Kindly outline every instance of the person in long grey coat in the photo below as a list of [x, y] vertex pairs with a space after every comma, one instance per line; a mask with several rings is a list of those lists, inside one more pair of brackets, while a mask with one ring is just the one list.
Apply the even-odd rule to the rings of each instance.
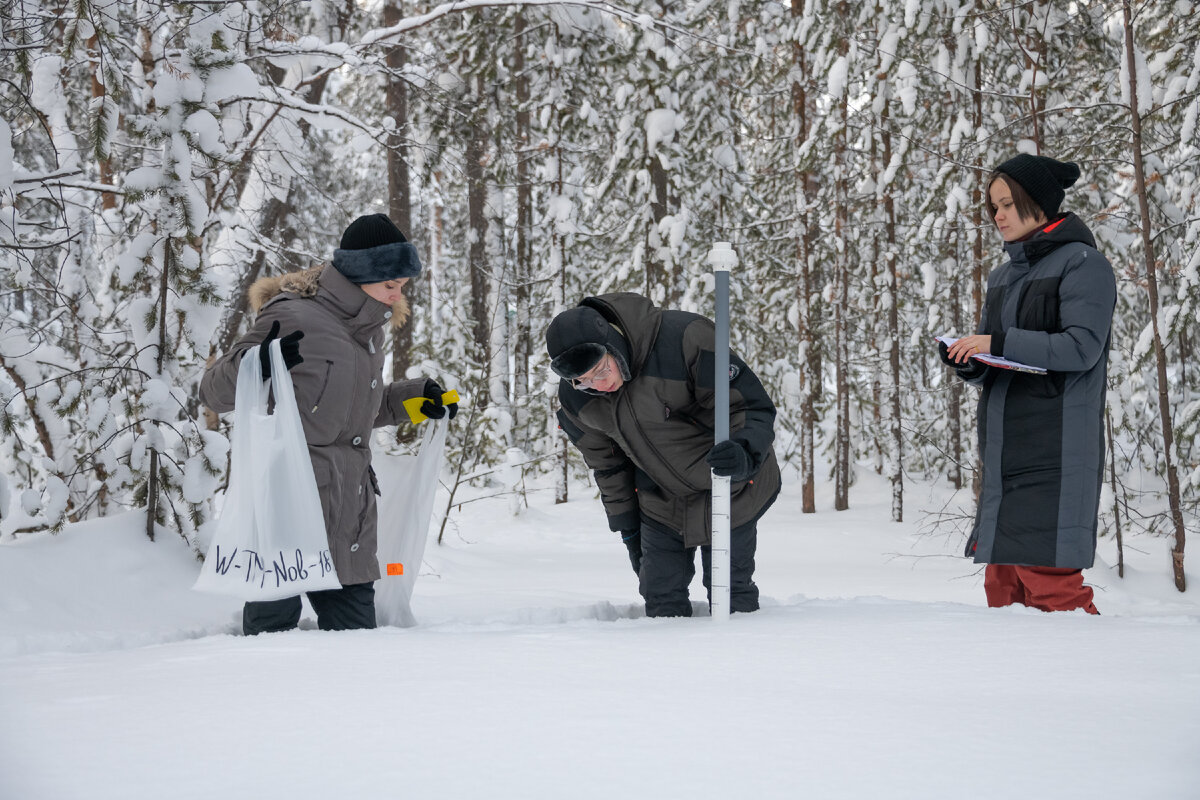
[[[1058, 212], [1066, 191], [1080, 176], [1078, 165], [1024, 153], [1002, 163], [988, 179], [988, 210], [1002, 237], [1009, 260], [989, 276], [986, 299], [977, 334], [959, 339], [950, 348], [940, 345], [942, 357], [963, 379], [982, 388], [977, 419], [982, 468], [982, 491], [965, 555], [985, 564], [985, 590], [990, 607], [1020, 603], [1047, 611], [1081, 609], [1096, 614], [1092, 589], [1083, 584], [1082, 570], [1093, 566], [1105, 448], [1103, 423], [1110, 330], [1116, 299], [1115, 277], [1110, 263], [1098, 252], [1093, 234], [1075, 214]], [[1048, 370], [1042, 375], [989, 366], [973, 358], [982, 352]]]
[[[246, 351], [261, 343], [263, 357], [271, 340], [280, 335], [281, 352], [292, 379], [322, 507], [329, 546], [341, 589], [307, 593], [322, 630], [375, 628], [374, 581], [381, 577], [377, 560], [376, 500], [379, 490], [371, 464], [370, 436], [373, 428], [397, 424], [410, 418], [402, 403], [417, 396], [427, 398], [421, 409], [429, 418], [455, 414], [457, 405], [442, 406], [442, 388], [433, 380], [422, 378], [385, 383], [382, 377], [388, 326], [402, 326], [408, 318], [408, 306], [401, 289], [422, 270], [416, 250], [385, 214], [362, 215], [347, 227], [329, 265], [257, 281], [250, 289], [250, 305], [258, 313], [249, 331], [227, 352], [208, 366], [199, 388], [202, 401], [215, 412], [227, 412], [233, 409], [239, 365]], [[246, 635], [291, 629], [298, 624], [302, 608], [299, 596], [275, 601], [245, 603], [242, 629]], [[270, 360], [262, 359], [264, 377], [270, 375]]]

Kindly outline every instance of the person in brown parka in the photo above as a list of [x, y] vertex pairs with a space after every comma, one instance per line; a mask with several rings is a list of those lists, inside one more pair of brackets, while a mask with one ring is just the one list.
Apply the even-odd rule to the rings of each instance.
[[[250, 289], [250, 302], [257, 315], [251, 329], [227, 352], [208, 366], [199, 388], [202, 401], [217, 413], [233, 409], [239, 365], [246, 351], [259, 344], [266, 345], [283, 331], [280, 349], [291, 376], [320, 497], [329, 546], [341, 589], [307, 593], [322, 631], [376, 627], [373, 583], [380, 575], [376, 552], [376, 495], [380, 492], [371, 465], [370, 435], [373, 428], [396, 424], [409, 419], [402, 401], [421, 396], [427, 398], [421, 409], [429, 417], [455, 416], [457, 405], [442, 406], [443, 389], [432, 379], [421, 378], [385, 383], [382, 377], [387, 322], [394, 328], [404, 325], [410, 312], [402, 288], [422, 270], [416, 249], [385, 214], [361, 216], [347, 227], [329, 265], [257, 281]], [[292, 629], [298, 624], [302, 608], [299, 596], [275, 601], [245, 603], [242, 629], [246, 635]], [[269, 359], [263, 358], [263, 377], [270, 375]]]

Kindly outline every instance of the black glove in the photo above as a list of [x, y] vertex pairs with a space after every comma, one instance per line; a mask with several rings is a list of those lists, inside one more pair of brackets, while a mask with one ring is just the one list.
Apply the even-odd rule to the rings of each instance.
[[442, 419], [449, 411], [449, 418], [454, 419], [458, 410], [458, 403], [443, 405], [442, 396], [446, 391], [433, 379], [427, 379], [422, 395], [426, 398], [420, 409], [421, 413], [432, 419]]
[[728, 476], [735, 482], [745, 480], [750, 477], [752, 470], [751, 456], [742, 444], [733, 440], [726, 440], [714, 446], [706, 456], [706, 460], [716, 475], [723, 476]]
[[631, 565], [635, 573], [640, 575], [640, 569], [642, 553], [641, 552], [641, 539], [640, 530], [632, 531], [621, 531], [622, 539], [628, 550]]
[[[280, 339], [280, 346], [281, 354], [288, 372], [304, 361], [299, 351], [299, 340], [304, 337], [304, 332], [297, 330]], [[272, 323], [272, 327], [261, 344], [259, 353], [263, 379], [265, 380], [271, 377], [270, 343], [277, 337], [280, 329], [280, 324], [277, 320]]]

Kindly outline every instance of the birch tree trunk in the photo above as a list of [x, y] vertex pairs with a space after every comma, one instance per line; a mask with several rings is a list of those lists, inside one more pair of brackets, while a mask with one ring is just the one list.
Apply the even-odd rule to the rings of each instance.
[[1045, 102], [1039, 91], [1038, 84], [1039, 73], [1045, 72], [1046, 45], [1045, 34], [1053, 10], [1051, 5], [1043, 5], [1035, 1], [1028, 5], [1028, 21], [1020, 20], [1020, 12], [1024, 9], [1019, 5], [1013, 5], [1014, 40], [1020, 43], [1024, 53], [1024, 67], [1030, 73], [1029, 82], [1029, 113], [1028, 118], [1031, 128], [1028, 137], [1034, 142], [1038, 153], [1043, 151], [1045, 143], [1041, 116], [1044, 110]]
[[[409, 239], [413, 239], [410, 175], [406, 142], [408, 127], [408, 85], [400, 76], [406, 61], [405, 47], [394, 45], [386, 49], [386, 106], [394, 124], [387, 138], [388, 205], [390, 218]], [[404, 326], [392, 329], [392, 381], [404, 379], [411, 362], [412, 337], [413, 325], [411, 319]], [[399, 24], [403, 16], [399, 0], [389, 0], [383, 5], [382, 18], [384, 28]], [[415, 429], [410, 426], [397, 426], [397, 438], [411, 438]], [[410, 281], [404, 288], [404, 292], [413, 306], [414, 282]]]
[[[849, 369], [849, 267], [846, 241], [849, 234], [849, 153], [848, 132], [849, 120], [848, 77], [843, 80], [840, 96], [834, 99], [838, 124], [833, 144], [834, 216], [834, 301], [836, 409], [834, 460], [835, 510], [845, 510], [849, 508], [848, 498], [850, 478], [851, 436]], [[849, 47], [846, 39], [842, 39], [837, 48], [841, 58], [848, 58]], [[837, 12], [842, 19], [846, 19], [849, 12], [847, 3], [841, 2]]]
[[[984, 285], [985, 279], [983, 234], [985, 223], [983, 210], [986, 190], [986, 173], [981, 168], [972, 193], [973, 206], [972, 263], [971, 278], [972, 320], [976, 322], [981, 321], [984, 298]], [[975, 52], [974, 59], [973, 123], [977, 131], [983, 127], [984, 119], [982, 80], [982, 63], [981, 54]], [[977, 498], [982, 488], [982, 470], [976, 467], [972, 472], [972, 491]], [[963, 398], [965, 391], [962, 381], [954, 380], [958, 398]], [[978, 452], [973, 449], [973, 462], [979, 458]], [[957, 453], [963, 453], [960, 438]], [[960, 329], [960, 333], [968, 332]]]
[[[819, 371], [820, 367], [817, 339], [817, 316], [811, 307], [818, 285], [814, 275], [813, 238], [811, 222], [810, 199], [814, 193], [814, 177], [809, 169], [797, 168], [794, 195], [796, 202], [796, 218], [795, 253], [798, 272], [796, 295], [798, 309], [799, 347], [797, 362], [800, 367], [800, 457], [802, 513], [815, 513], [815, 447], [816, 402], [820, 389]], [[791, 84], [792, 110], [796, 123], [795, 147], [799, 151], [809, 133], [812, 100], [804, 82], [808, 77], [807, 53], [801, 42], [795, 40], [792, 45], [795, 78]], [[800, 18], [804, 13], [803, 0], [791, 0], [792, 18]]]
[[[903, 444], [901, 386], [901, 362], [899, 316], [899, 295], [897, 225], [893, 192], [889, 183], [884, 191], [883, 202], [885, 247], [883, 259], [887, 273], [887, 298], [886, 328], [889, 345], [888, 362], [889, 372], [887, 428], [888, 438], [886, 447], [888, 454], [887, 469], [892, 491], [891, 517], [894, 522], [903, 522]], [[882, 163], [886, 166], [892, 162], [893, 144], [886, 105], [881, 117]]]
[[1113, 494], [1113, 511], [1118, 560], [1117, 564], [1118, 576], [1124, 578], [1123, 530], [1120, 509], [1120, 496], [1118, 492], [1118, 476], [1116, 460], [1116, 441], [1114, 436], [1111, 411], [1106, 408], [1105, 413], [1106, 430], [1108, 443], [1110, 462], [1110, 488]]
[[[551, 225], [550, 240], [550, 263], [552, 282], [552, 313], [557, 314], [566, 308], [566, 235], [556, 222]], [[552, 160], [551, 169], [551, 191], [554, 203], [562, 203], [566, 187], [564, 164], [564, 131], [562, 108], [558, 101], [551, 108], [550, 127], [553, 132], [553, 143], [550, 150]], [[567, 503], [569, 499], [569, 455], [571, 446], [565, 434], [558, 430], [555, 439], [555, 504]], [[560, 407], [556, 391], [550, 398], [550, 420], [553, 431], [557, 425], [557, 413]], [[549, 81], [551, 86], [557, 86], [561, 81], [561, 74], [556, 67], [550, 71]], [[561, 50], [561, 35], [556, 27], [553, 34], [556, 51]]]
[[530, 365], [533, 345], [530, 302], [531, 279], [534, 273], [532, 244], [533, 195], [530, 170], [532, 136], [530, 106], [530, 85], [525, 62], [525, 42], [526, 20], [522, 10], [517, 12], [514, 22], [513, 84], [517, 103], [516, 118], [516, 140], [514, 144], [516, 184], [516, 220], [513, 289], [513, 297], [516, 314], [512, 347], [514, 363], [513, 378], [514, 407], [518, 445], [527, 451], [533, 433], [527, 429], [531, 386]]
[[[948, 417], [949, 456], [947, 460], [947, 476], [956, 490], [961, 489], [964, 483], [962, 467], [963, 459], [963, 402], [964, 390], [963, 381], [951, 376], [949, 380]], [[950, 305], [954, 330], [961, 335], [963, 327], [962, 301], [959, 276], [955, 273], [948, 275]]]
[[440, 352], [444, 342], [444, 332], [442, 328], [443, 306], [447, 301], [441, 286], [441, 258], [443, 250], [445, 209], [441, 193], [443, 182], [442, 172], [438, 171], [433, 174], [433, 184], [435, 189], [429, 202], [429, 256], [425, 271], [428, 275], [428, 287], [430, 302], [428, 313], [429, 325], [428, 339], [431, 343], [434, 350]]
[[[890, 298], [886, 292], [876, 292], [883, 269], [881, 265], [883, 251], [882, 229], [885, 224], [879, 204], [875, 204], [870, 213], [869, 247], [866, 259], [868, 292], [856, 311], [871, 320], [867, 356], [872, 363], [881, 364], [887, 335], [887, 304]], [[883, 475], [887, 466], [887, 435], [884, 423], [884, 369], [872, 369], [870, 376], [871, 389], [870, 404], [872, 418], [869, 427], [863, 421], [864, 438], [870, 437], [874, 454], [874, 467], [876, 475]], [[880, 169], [880, 133], [873, 125], [870, 134], [869, 157], [870, 169], [876, 175], [881, 175], [889, 162], [885, 161]], [[879, 89], [886, 94], [886, 83]], [[880, 119], [879, 126], [886, 124], [886, 119]]]
[[[484, 161], [487, 149], [488, 133], [486, 129], [486, 97], [483, 77], [475, 77], [474, 108], [470, 109], [471, 118], [465, 152], [465, 175], [467, 180], [468, 210], [468, 261], [470, 272], [472, 334], [481, 367], [486, 370], [489, 360], [490, 330], [488, 308], [489, 272], [486, 254], [487, 246], [487, 220], [485, 211], [487, 188], [484, 173]], [[482, 385], [487, 386], [486, 378]]]
[[1129, 106], [1132, 135], [1132, 151], [1134, 174], [1134, 185], [1139, 208], [1141, 237], [1157, 380], [1157, 394], [1163, 441], [1162, 454], [1167, 482], [1170, 517], [1174, 529], [1175, 543], [1171, 552], [1174, 581], [1179, 592], [1186, 591], [1186, 578], [1184, 570], [1184, 554], [1186, 535], [1183, 520], [1179, 480], [1173, 458], [1175, 444], [1168, 389], [1167, 359], [1160, 327], [1160, 309], [1155, 251], [1151, 231], [1152, 226], [1145, 172], [1142, 132], [1142, 118], [1139, 106], [1138, 73], [1131, 2], [1124, 0], [1122, 5], [1123, 11], [1125, 46], [1129, 88]]

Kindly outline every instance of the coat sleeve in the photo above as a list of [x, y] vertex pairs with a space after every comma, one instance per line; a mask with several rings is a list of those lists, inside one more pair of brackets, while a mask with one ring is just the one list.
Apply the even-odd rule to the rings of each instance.
[[634, 483], [635, 467], [631, 460], [611, 437], [584, 424], [576, 414], [571, 411], [577, 401], [567, 393], [579, 394], [564, 381], [560, 385], [560, 409], [557, 415], [560, 427], [579, 451], [596, 479], [611, 531], [636, 531], [640, 526], [640, 512]]
[[389, 384], [382, 395], [381, 402], [373, 427], [381, 427], [398, 424], [409, 420], [409, 416], [403, 405], [403, 401], [423, 394], [426, 378], [421, 378], [396, 381]]
[[[739, 355], [731, 349], [729, 357], [730, 366], [729, 383], [730, 439], [743, 445], [751, 457], [752, 475], [760, 469], [772, 452], [776, 407], [759, 378]], [[715, 410], [715, 355], [712, 348], [715, 340], [715, 326], [706, 319], [693, 324], [684, 340], [685, 358], [698, 404], [707, 410]]]
[[[243, 355], [265, 339], [274, 321], [281, 321], [280, 337], [292, 333], [295, 328], [282, 312], [286, 303], [274, 302], [266, 305], [256, 317], [249, 331], [238, 340], [228, 352], [218, 357], [207, 367], [200, 383], [199, 394], [203, 404], [217, 413], [225, 413], [233, 410], [235, 402], [237, 379]], [[303, 356], [303, 339], [299, 345]]]
[[1109, 337], [1116, 296], [1115, 276], [1107, 259], [1092, 248], [1086, 248], [1073, 258], [1066, 268], [1059, 286], [1059, 320], [1061, 333], [1010, 328], [1002, 333], [1001, 351], [1005, 358], [1042, 367], [1056, 372], [1079, 372], [1091, 369], [1104, 355]]

